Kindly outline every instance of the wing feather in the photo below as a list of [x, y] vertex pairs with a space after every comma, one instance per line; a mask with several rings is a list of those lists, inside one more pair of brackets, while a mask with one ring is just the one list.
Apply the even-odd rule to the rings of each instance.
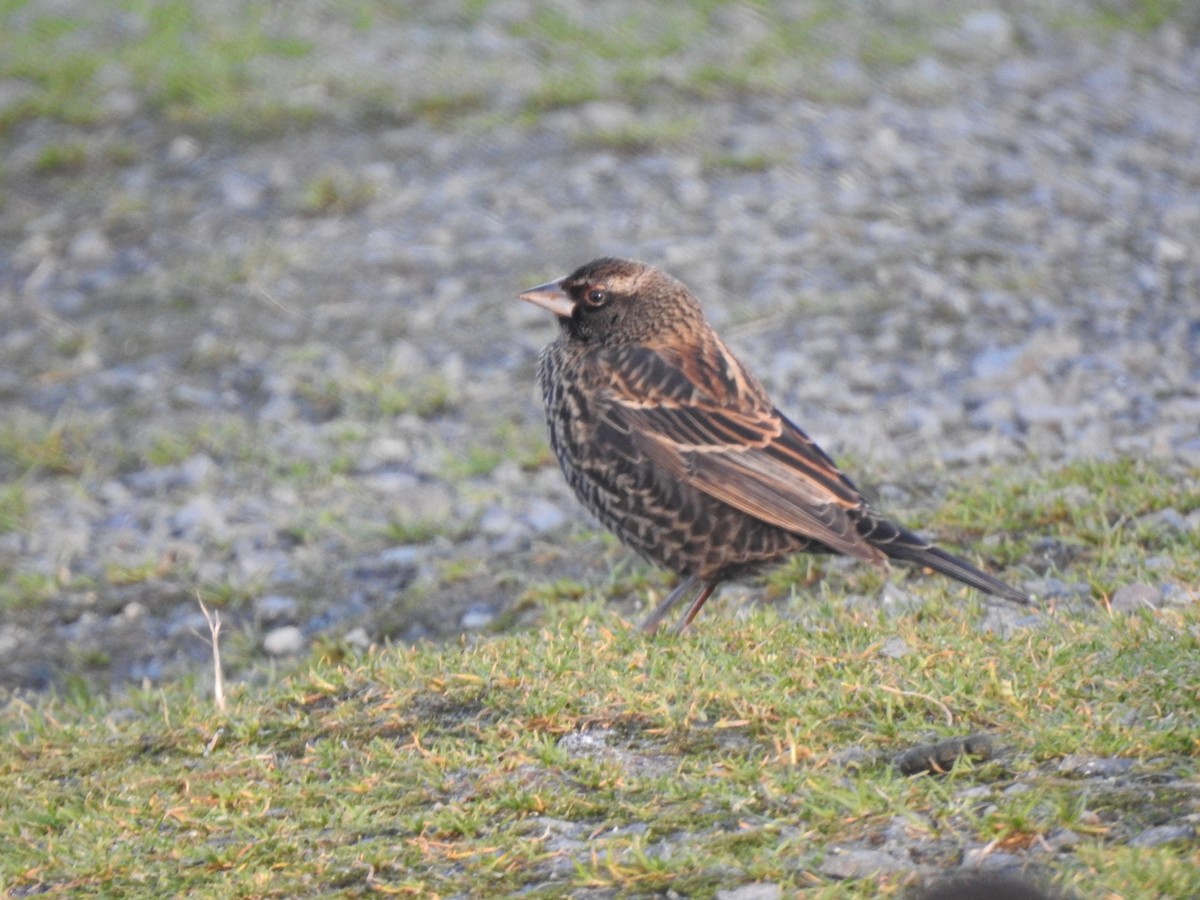
[[643, 455], [675, 477], [755, 518], [817, 540], [834, 550], [873, 562], [881, 562], [885, 555], [859, 535], [850, 512], [863, 508], [864, 499], [824, 452], [806, 435], [771, 405], [761, 387], [751, 379], [723, 345], [689, 360], [692, 371], [650, 348], [631, 348], [609, 358], [609, 400], [604, 413], [606, 424], [622, 435], [621, 445]]

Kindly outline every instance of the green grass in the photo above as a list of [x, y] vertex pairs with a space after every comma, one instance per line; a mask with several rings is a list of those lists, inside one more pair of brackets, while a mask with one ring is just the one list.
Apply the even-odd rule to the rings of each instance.
[[[812, 896], [892, 896], [906, 879], [890, 874], [835, 884], [819, 873], [829, 847], [866, 845], [899, 815], [944, 842], [947, 867], [958, 848], [990, 843], [1017, 851], [1062, 827], [1080, 835], [1077, 848], [1050, 861], [1057, 881], [1084, 896], [1193, 896], [1200, 887], [1200, 853], [1188, 842], [1130, 851], [1119, 845], [1127, 830], [1176, 819], [1193, 807], [1192, 795], [1163, 776], [1194, 777], [1200, 745], [1200, 697], [1178, 686], [1200, 683], [1200, 616], [1171, 613], [1083, 621], [1050, 617], [1008, 641], [977, 631], [975, 611], [946, 606], [918, 620], [835, 614], [817, 631], [761, 611], [743, 623], [712, 616], [683, 639], [644, 637], [597, 606], [561, 606], [542, 631], [461, 645], [395, 650], [334, 665], [320, 662], [271, 688], [234, 687], [230, 712], [217, 714], [194, 684], [129, 697], [118, 706], [85, 694], [35, 707], [13, 701], [0, 718], [0, 797], [6, 809], [0, 888], [111, 895], [308, 896], [326, 892], [496, 896], [529, 888], [545, 898], [587, 887], [707, 897], [719, 888], [765, 879]], [[900, 777], [886, 759], [915, 742], [975, 731], [991, 731], [1006, 749], [998, 758], [936, 777]], [[1059, 773], [1058, 762], [1068, 754], [1119, 756], [1135, 762], [1123, 785]], [[879, 653], [881, 642], [897, 635], [910, 650], [895, 660]], [[851, 747], [866, 750], [866, 761], [849, 770], [838, 759]]]
[[432, 418], [452, 410], [461, 403], [461, 392], [440, 373], [397, 375], [357, 368], [334, 377], [323, 373], [314, 373], [298, 386], [298, 396], [320, 416], [331, 418], [346, 416], [371, 421], [390, 418], [411, 412], [422, 418]]
[[87, 160], [87, 149], [84, 145], [76, 143], [68, 144], [53, 144], [46, 147], [39, 153], [35, 162], [35, 170], [41, 174], [51, 174], [67, 172], [77, 172], [85, 167]]
[[1070, 569], [1100, 595], [1108, 595], [1120, 585], [1136, 580], [1174, 580], [1184, 584], [1200, 584], [1200, 542], [1194, 532], [1165, 530], [1137, 521], [1142, 517], [1171, 507], [1184, 516], [1200, 508], [1200, 479], [1195, 472], [1181, 473], [1138, 460], [1123, 459], [1114, 461], [1079, 461], [1048, 472], [1039, 478], [1013, 482], [1011, 475], [970, 481], [958, 487], [937, 510], [937, 523], [942, 532], [969, 544], [987, 535], [1003, 534], [1003, 539], [989, 538], [985, 552], [1002, 565], [1036, 557], [1040, 548], [1053, 547], [1054, 556], [1068, 558]]
[[1183, 14], [1188, 5], [1187, 0], [1130, 0], [1130, 2], [1115, 3], [1111, 2], [1098, 4], [1097, 19], [1104, 26], [1119, 30], [1151, 31]]
[[[71, 3], [50, 7], [27, 0], [0, 0], [0, 77], [22, 85], [23, 93], [0, 112], [0, 131], [38, 116], [92, 126], [105, 121], [105, 100], [114, 83], [133, 94], [147, 111], [193, 128], [217, 123], [242, 136], [271, 135], [309, 126], [327, 114], [320, 101], [304, 100], [307, 87], [336, 99], [342, 112], [364, 123], [403, 124], [417, 117], [444, 129], [510, 121], [489, 113], [492, 98], [487, 82], [474, 77], [480, 61], [453, 49], [444, 56], [445, 69], [419, 87], [395, 85], [370, 72], [320, 67], [343, 49], [295, 26], [295, 15], [267, 2], [198, 5], [181, 0], [124, 0], [103, 4]], [[814, 0], [803, 5], [735, 0], [672, 0], [649, 7], [590, 7], [569, 11], [550, 4], [535, 4], [525, 16], [515, 18], [484, 0], [467, 0], [455, 7], [345, 0], [312, 11], [334, 36], [345, 27], [358, 31], [424, 27], [434, 36], [486, 23], [518, 40], [538, 76], [527, 81], [523, 121], [534, 122], [544, 112], [597, 100], [613, 100], [641, 107], [747, 94], [816, 96], [838, 102], [840, 88], [826, 80], [820, 66], [834, 55], [855, 58], [879, 79], [921, 57], [938, 54], [937, 36], [956, 27], [967, 6], [952, 2], [927, 4], [915, 12]], [[1143, 0], [1050, 12], [1023, 7], [1012, 15], [1033, 14], [1059, 29], [1148, 31], [1187, 15], [1184, 0]], [[90, 161], [68, 146], [36, 164], [43, 172], [72, 172]], [[521, 62], [500, 60], [501, 69]]]
[[643, 152], [652, 149], [663, 149], [679, 144], [696, 135], [701, 129], [701, 123], [696, 118], [684, 117], [655, 122], [637, 120], [609, 129], [595, 129], [586, 131], [578, 137], [583, 144], [625, 153]]
[[86, 429], [60, 424], [51, 424], [31, 416], [14, 415], [7, 421], [0, 424], [0, 478], [47, 474], [75, 476], [80, 474], [89, 461]]
[[[1008, 637], [978, 628], [982, 607], [945, 579], [912, 579], [927, 603], [899, 617], [843, 602], [848, 590], [877, 590], [877, 575], [860, 567], [826, 573], [820, 559], [793, 570], [794, 603], [736, 618], [718, 599], [682, 638], [642, 636], [605, 603], [633, 592], [653, 603], [666, 587], [658, 574], [609, 562], [606, 582], [557, 575], [528, 585], [518, 605], [542, 621], [537, 631], [355, 656], [346, 646], [319, 643], [312, 659], [288, 678], [232, 685], [230, 710], [216, 712], [203, 685], [191, 681], [117, 698], [99, 694], [75, 678], [58, 698], [9, 702], [0, 715], [1, 892], [275, 897], [326, 893], [554, 897], [591, 888], [633, 897], [675, 892], [700, 898], [755, 880], [814, 897], [900, 896], [910, 875], [896, 872], [835, 882], [821, 868], [834, 848], [871, 848], [897, 821], [933, 842], [926, 865], [953, 868], [963, 850], [985, 846], [1029, 855], [1062, 887], [1081, 897], [1193, 897], [1200, 891], [1200, 852], [1193, 841], [1129, 848], [1126, 841], [1146, 828], [1189, 820], [1200, 764], [1200, 605], [1117, 616], [1098, 601], [1088, 612], [1041, 610]], [[1106, 588], [1145, 576], [1196, 584], [1199, 537], [1137, 520], [1169, 506], [1184, 516], [1200, 507], [1197, 473], [1121, 460], [1077, 463], [1036, 476], [977, 478], [949, 492], [936, 516], [944, 536], [1027, 573], [1047, 540], [1073, 546], [1059, 575]], [[979, 732], [992, 734], [1001, 752], [941, 776], [901, 776], [889, 759], [916, 744]], [[1120, 778], [1090, 778], [1064, 760], [1116, 757], [1133, 766]], [[441, 584], [485, 585], [481, 560], [444, 561]], [[248, 659], [255, 636], [237, 630], [226, 636], [229, 658]], [[1047, 855], [1036, 848], [1066, 831], [1075, 836], [1072, 847]], [[203, 593], [215, 605], [245, 602], [217, 586]], [[126, 580], [152, 577], [147, 565], [108, 575]], [[25, 584], [29, 598], [49, 584]]]
[[20, 530], [26, 526], [28, 520], [29, 506], [25, 485], [20, 481], [15, 481], [10, 483], [0, 484], [0, 535]]
[[271, 6], [252, 2], [219, 11], [180, 0], [124, 0], [116, 4], [79, 5], [67, 13], [46, 12], [28, 0], [6, 0], [0, 7], [0, 76], [21, 80], [35, 88], [23, 101], [8, 108], [0, 122], [0, 130], [22, 119], [43, 116], [89, 125], [102, 119], [98, 75], [104, 66], [117, 66], [129, 73], [133, 85], [152, 107], [180, 121], [196, 121], [216, 117], [240, 117], [248, 122], [268, 111], [260, 98], [255, 98], [249, 69], [259, 57], [304, 58], [313, 49], [305, 42], [273, 33], [266, 23]]
[[351, 172], [335, 168], [316, 177], [303, 187], [297, 206], [299, 210], [308, 215], [348, 214], [367, 206], [375, 195], [374, 185], [368, 180], [356, 176]]

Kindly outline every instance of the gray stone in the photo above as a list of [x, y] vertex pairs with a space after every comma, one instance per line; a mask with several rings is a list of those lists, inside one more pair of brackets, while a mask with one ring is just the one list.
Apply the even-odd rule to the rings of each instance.
[[492, 623], [496, 616], [496, 612], [492, 607], [474, 606], [463, 614], [460, 620], [460, 625], [463, 629], [472, 630], [478, 630], [486, 627]]
[[78, 233], [72, 240], [69, 246], [68, 251], [73, 261], [86, 264], [93, 265], [107, 261], [112, 255], [112, 247], [99, 229], [89, 228]]
[[1173, 507], [1168, 508], [1140, 516], [1135, 521], [1138, 526], [1147, 529], [1171, 532], [1188, 532], [1190, 528], [1188, 520]]
[[186, 135], [181, 135], [172, 139], [168, 146], [167, 153], [168, 159], [174, 164], [185, 164], [193, 162], [200, 154], [202, 149], [198, 141]]
[[782, 896], [782, 887], [775, 883], [756, 882], [729, 889], [721, 889], [716, 891], [716, 900], [779, 900]]
[[280, 623], [294, 623], [299, 612], [299, 601], [293, 597], [281, 595], [265, 595], [254, 601], [254, 612], [257, 619], [265, 625], [276, 625]]
[[610, 749], [608, 742], [609, 732], [602, 728], [589, 728], [583, 730], [569, 732], [559, 739], [558, 746], [572, 755], [588, 757], [607, 754]]
[[1120, 758], [1108, 758], [1092, 757], [1076, 754], [1066, 756], [1061, 760], [1058, 767], [1061, 772], [1087, 777], [1104, 778], [1110, 778], [1125, 775], [1132, 771], [1135, 765], [1135, 760]]
[[1161, 602], [1162, 607], [1181, 608], [1189, 606], [1200, 600], [1200, 589], [1190, 589], [1179, 584], [1169, 583], [1160, 586]]
[[1138, 610], [1159, 608], [1162, 602], [1162, 597], [1159, 590], [1153, 586], [1145, 583], [1135, 583], [1119, 588], [1113, 595], [1110, 602], [1112, 610], [1122, 612], [1133, 612]]
[[884, 587], [879, 599], [880, 606], [891, 616], [907, 615], [919, 609], [926, 604], [925, 600], [915, 593], [906, 590], [888, 581]]
[[1021, 856], [1003, 851], [996, 851], [988, 847], [968, 848], [963, 855], [962, 868], [993, 872], [1015, 870], [1020, 869], [1024, 862]]
[[537, 533], [542, 534], [554, 532], [560, 529], [567, 520], [562, 510], [558, 505], [539, 498], [534, 498], [530, 503], [529, 508], [521, 518]]
[[171, 526], [177, 534], [194, 539], [202, 538], [223, 539], [228, 535], [229, 530], [225, 515], [217, 501], [210, 495], [200, 495], [187, 502], [171, 518]]
[[887, 639], [880, 648], [879, 655], [889, 658], [896, 659], [908, 655], [911, 651], [904, 639], [898, 636], [894, 636]]
[[223, 201], [232, 208], [239, 211], [247, 211], [259, 206], [262, 202], [268, 185], [261, 180], [236, 171], [226, 171], [219, 178], [219, 188]]
[[405, 569], [414, 567], [421, 563], [428, 555], [428, 550], [422, 545], [401, 545], [382, 551], [378, 556], [379, 567], [386, 569]]
[[1037, 600], [1076, 599], [1083, 599], [1091, 596], [1091, 588], [1088, 584], [1081, 582], [1070, 583], [1058, 578], [1049, 577], [1026, 581], [1023, 586], [1028, 593]]
[[481, 533], [489, 537], [496, 537], [507, 536], [519, 527], [515, 517], [507, 508], [500, 506], [494, 506], [485, 511], [478, 524], [478, 528]]
[[305, 639], [299, 628], [290, 625], [273, 629], [265, 635], [262, 642], [264, 651], [270, 656], [276, 657], [293, 656], [303, 651], [305, 644]]
[[900, 871], [911, 868], [910, 864], [882, 851], [861, 849], [846, 849], [834, 847], [825, 857], [819, 867], [820, 874], [837, 879], [863, 878], [882, 873]]
[[365, 628], [361, 626], [357, 626], [346, 633], [343, 637], [343, 641], [350, 646], [364, 653], [371, 648], [372, 642], [368, 633]]
[[1196, 828], [1189, 824], [1182, 823], [1178, 824], [1155, 826], [1140, 832], [1129, 840], [1128, 844], [1132, 847], [1155, 847], [1174, 842], [1190, 842], [1196, 839], [1197, 833]]
[[998, 9], [984, 9], [968, 13], [962, 21], [961, 32], [973, 47], [999, 54], [1011, 49], [1015, 36], [1015, 27], [1010, 18]]

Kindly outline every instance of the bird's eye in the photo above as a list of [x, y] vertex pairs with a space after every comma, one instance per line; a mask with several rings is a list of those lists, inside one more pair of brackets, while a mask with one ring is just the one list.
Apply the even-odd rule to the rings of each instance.
[[586, 293], [585, 298], [588, 305], [594, 307], [599, 307], [605, 304], [609, 300], [609, 295], [607, 291], [601, 288], [592, 288]]

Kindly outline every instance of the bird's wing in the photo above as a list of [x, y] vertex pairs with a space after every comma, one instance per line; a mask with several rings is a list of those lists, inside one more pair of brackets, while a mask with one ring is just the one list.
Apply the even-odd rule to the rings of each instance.
[[645, 456], [671, 475], [752, 516], [776, 526], [817, 540], [836, 551], [877, 563], [885, 556], [859, 535], [849, 512], [864, 507], [864, 499], [822, 450], [810, 438], [772, 406], [763, 391], [722, 344], [716, 343], [685, 359], [663, 351], [642, 347], [622, 349], [603, 358], [607, 385], [603, 427], [616, 451]]

